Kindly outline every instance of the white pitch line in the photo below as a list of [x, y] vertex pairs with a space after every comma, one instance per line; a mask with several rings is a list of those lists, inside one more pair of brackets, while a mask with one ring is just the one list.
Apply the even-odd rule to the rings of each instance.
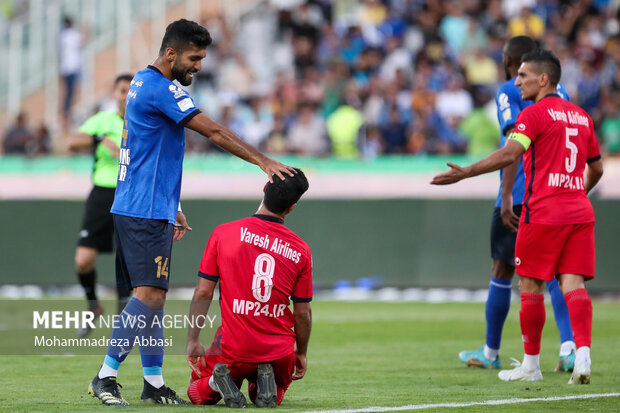
[[452, 403], [425, 404], [388, 407], [371, 407], [355, 409], [329, 410], [312, 411], [307, 413], [353, 413], [376, 412], [402, 411], [413, 410], [420, 410], [434, 408], [456, 408], [473, 406], [494, 405], [503, 405], [524, 403], [542, 401], [542, 402], [559, 401], [581, 399], [589, 399], [613, 397], [619, 397], [620, 393], [608, 393], [604, 394], [591, 394], [568, 396], [551, 397], [541, 398], [517, 398], [494, 400], [490, 400], [482, 402]]

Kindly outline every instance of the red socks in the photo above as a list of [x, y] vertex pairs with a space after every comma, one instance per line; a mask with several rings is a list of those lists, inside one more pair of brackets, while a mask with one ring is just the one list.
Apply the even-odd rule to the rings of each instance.
[[542, 331], [545, 323], [546, 315], [543, 294], [521, 293], [521, 299], [520, 322], [525, 354], [532, 355], [538, 355], [540, 352]]
[[581, 288], [569, 292], [564, 295], [568, 309], [574, 336], [576, 347], [579, 348], [584, 346], [591, 347], [592, 315], [592, 303], [585, 288]]

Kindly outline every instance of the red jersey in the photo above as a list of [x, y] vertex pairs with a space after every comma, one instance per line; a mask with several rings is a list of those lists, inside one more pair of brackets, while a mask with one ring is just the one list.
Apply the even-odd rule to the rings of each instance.
[[524, 209], [521, 215], [522, 222], [556, 225], [585, 223], [594, 221], [594, 213], [584, 187], [584, 174], [586, 163], [600, 159], [600, 151], [593, 127], [593, 121], [584, 110], [556, 95], [548, 95], [535, 104], [524, 109], [517, 119], [514, 131], [527, 137], [532, 142], [524, 155], [524, 170], [526, 177], [526, 188], [523, 205]]
[[310, 249], [304, 241], [285, 226], [281, 220], [264, 215], [250, 217], [218, 226], [213, 232], [206, 247], [199, 271], [199, 276], [216, 281], [220, 279], [220, 292], [222, 319], [222, 351], [225, 356], [236, 361], [256, 363], [277, 360], [293, 352], [295, 340], [293, 312], [289, 309], [290, 300], [308, 303], [312, 298], [312, 265]]

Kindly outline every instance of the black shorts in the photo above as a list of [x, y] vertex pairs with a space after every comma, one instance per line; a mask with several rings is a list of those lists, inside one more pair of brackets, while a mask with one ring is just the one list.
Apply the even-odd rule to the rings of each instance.
[[[494, 210], [491, 226], [491, 257], [509, 264], [509, 265], [514, 266], [514, 259], [516, 239], [517, 232], [513, 232], [504, 225], [501, 218], [500, 207], [496, 207]], [[522, 209], [522, 205], [513, 206], [514, 213], [519, 217]]]
[[85, 211], [83, 219], [82, 228], [79, 234], [78, 246], [93, 248], [102, 253], [113, 251], [114, 228], [112, 215], [110, 211], [114, 200], [115, 188], [107, 188], [94, 186], [89, 195], [86, 202]]
[[116, 276], [117, 286], [131, 289], [140, 286], [154, 286], [168, 291], [170, 262], [172, 247], [174, 226], [166, 220], [160, 220], [130, 217], [114, 214], [115, 238], [117, 246], [116, 257]]

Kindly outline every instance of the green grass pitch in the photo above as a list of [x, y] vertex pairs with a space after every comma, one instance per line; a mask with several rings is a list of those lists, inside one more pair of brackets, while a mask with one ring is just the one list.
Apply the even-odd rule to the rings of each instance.
[[[568, 386], [569, 373], [553, 373], [558, 358], [559, 340], [551, 309], [547, 307], [547, 321], [544, 332], [541, 359], [544, 381], [532, 383], [503, 383], [497, 377], [497, 371], [468, 368], [458, 361], [457, 355], [460, 350], [476, 348], [484, 342], [484, 304], [369, 303], [365, 302], [313, 302], [314, 323], [308, 356], [309, 368], [306, 378], [292, 384], [279, 410], [292, 411], [307, 411], [447, 403], [462, 403], [519, 398], [544, 398], [620, 392], [620, 303], [594, 301], [592, 384], [584, 386]], [[103, 353], [97, 356], [0, 356], [0, 411], [49, 412], [121, 410], [104, 406], [86, 394], [87, 386], [103, 360]], [[422, 411], [538, 412], [543, 411], [587, 412], [620, 412], [620, 396], [604, 398], [532, 402], [498, 406], [490, 405], [452, 408], [430, 408]], [[155, 408], [176, 411], [196, 411], [200, 409], [224, 409], [221, 403], [214, 407], [188, 407], [144, 405], [139, 400], [142, 387], [141, 367], [138, 350], [134, 349], [121, 368], [119, 382], [123, 385], [122, 394], [133, 405], [123, 411], [144, 411]], [[514, 304], [505, 327], [501, 353], [504, 367], [509, 367], [511, 357], [522, 359], [522, 347], [518, 322], [518, 304]], [[182, 355], [166, 356], [164, 367], [165, 382], [182, 394], [187, 390], [189, 370]]]

